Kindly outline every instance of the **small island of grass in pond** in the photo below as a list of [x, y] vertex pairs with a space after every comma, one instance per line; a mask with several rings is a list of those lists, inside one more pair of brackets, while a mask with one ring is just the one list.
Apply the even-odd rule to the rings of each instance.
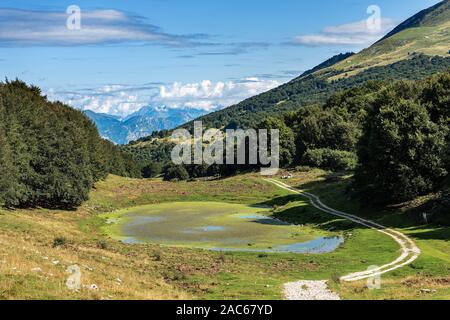
[[103, 228], [109, 235], [126, 243], [132, 244], [139, 243], [150, 243], [170, 246], [196, 248], [225, 251], [262, 252], [321, 253], [331, 252], [337, 249], [344, 241], [343, 237], [330, 235], [308, 227], [299, 227], [271, 217], [271, 209], [246, 205], [210, 202], [181, 202], [142, 206], [102, 216], [109, 222]]

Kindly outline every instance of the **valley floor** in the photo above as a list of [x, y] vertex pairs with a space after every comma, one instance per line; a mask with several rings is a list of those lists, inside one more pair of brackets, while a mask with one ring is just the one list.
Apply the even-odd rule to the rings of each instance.
[[[91, 199], [77, 210], [67, 211], [36, 209], [32, 210], [0, 211], [0, 299], [278, 299], [282, 299], [283, 284], [300, 280], [329, 280], [330, 288], [345, 299], [450, 299], [450, 228], [405, 224], [409, 219], [408, 212], [396, 211], [383, 215], [351, 205], [344, 193], [348, 180], [327, 179], [327, 174], [318, 170], [304, 173], [298, 172], [288, 183], [298, 188], [318, 194], [327, 205], [347, 212], [366, 215], [388, 226], [397, 228], [414, 239], [422, 251], [422, 255], [411, 265], [382, 276], [381, 290], [368, 290], [365, 281], [353, 283], [339, 282], [341, 276], [395, 260], [399, 254], [399, 246], [391, 239], [373, 230], [356, 225], [343, 219], [329, 216], [310, 205], [307, 200], [283, 190], [255, 175], [244, 175], [218, 181], [169, 183], [158, 180], [135, 180], [111, 176], [105, 181], [98, 183], [91, 194]], [[215, 252], [195, 249], [162, 247], [157, 245], [123, 244], [104, 235], [102, 231], [105, 221], [101, 214], [141, 205], [181, 201], [208, 201], [232, 203], [267, 205], [275, 208], [275, 217], [302, 225], [303, 232], [345, 236], [346, 242], [334, 253], [315, 255], [310, 254]], [[80, 267], [82, 288], [76, 292], [67, 288], [68, 268], [73, 265]]]

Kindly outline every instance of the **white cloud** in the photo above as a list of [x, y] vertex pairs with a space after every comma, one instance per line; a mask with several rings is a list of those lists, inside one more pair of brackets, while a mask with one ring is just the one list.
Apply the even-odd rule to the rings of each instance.
[[69, 105], [82, 110], [90, 110], [99, 113], [104, 113], [122, 117], [137, 111], [144, 106], [148, 105], [148, 95], [142, 94], [137, 90], [133, 90], [126, 86], [120, 85], [107, 85], [89, 92], [82, 90], [73, 92], [59, 91], [51, 89], [46, 92], [47, 95], [50, 100], [59, 100]]
[[0, 8], [0, 44], [8, 46], [29, 46], [33, 45], [54, 46], [88, 45], [97, 44], [110, 44], [127, 42], [150, 43], [157, 43], [176, 46], [194, 44], [197, 40], [202, 39], [206, 35], [177, 35], [165, 33], [158, 27], [149, 23], [145, 18], [116, 10], [81, 10], [81, 29], [70, 30], [67, 26], [69, 16], [66, 12], [46, 11], [38, 11]]
[[351, 23], [335, 26], [331, 26], [325, 27], [319, 34], [301, 35], [296, 37], [289, 43], [294, 45], [313, 46], [364, 46], [372, 44], [377, 41], [383, 36], [393, 29], [399, 23], [392, 19], [384, 18], [386, 19], [381, 19], [380, 28], [370, 28], [367, 23], [367, 20], [363, 20]]
[[81, 110], [90, 110], [99, 113], [104, 113], [121, 117], [125, 117], [148, 105], [157, 106], [166, 106], [170, 108], [190, 108], [208, 111], [212, 111], [218, 107], [226, 107], [232, 105], [252, 96], [262, 93], [280, 85], [277, 80], [262, 80], [252, 76], [239, 81], [217, 82], [206, 80], [196, 83], [184, 83], [176, 82], [172, 84], [159, 86], [159, 88], [152, 84], [148, 85], [133, 86], [119, 85], [106, 85], [93, 90], [77, 90], [70, 92], [51, 89], [45, 92], [51, 101], [59, 100]]
[[182, 84], [184, 83], [175, 83], [169, 86], [161, 86], [159, 95], [155, 97], [155, 101], [170, 107], [185, 106], [198, 109], [211, 110], [218, 106], [229, 106], [250, 97], [272, 89], [280, 85], [279, 81], [273, 80], [263, 80], [253, 77], [251, 78], [246, 78], [241, 81], [216, 82], [214, 83], [208, 80], [196, 83]]

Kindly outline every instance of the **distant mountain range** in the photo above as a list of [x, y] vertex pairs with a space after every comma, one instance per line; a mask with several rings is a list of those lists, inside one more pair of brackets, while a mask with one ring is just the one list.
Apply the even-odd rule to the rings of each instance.
[[117, 144], [126, 144], [137, 139], [151, 135], [153, 132], [161, 130], [172, 129], [182, 124], [204, 115], [208, 111], [189, 108], [169, 108], [164, 106], [160, 107], [147, 106], [123, 119], [119, 117], [106, 114], [98, 113], [88, 110], [84, 112], [96, 125], [102, 137], [111, 141]]

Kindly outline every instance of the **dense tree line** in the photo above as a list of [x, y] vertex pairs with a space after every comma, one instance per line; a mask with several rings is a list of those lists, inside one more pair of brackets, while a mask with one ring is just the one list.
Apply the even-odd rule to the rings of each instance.
[[[450, 171], [450, 71], [424, 80], [389, 83], [382, 81], [368, 81], [365, 85], [342, 91], [333, 95], [322, 105], [317, 104], [305, 107], [298, 107], [296, 112], [291, 112], [275, 117], [268, 117], [255, 126], [258, 128], [280, 130], [280, 155], [282, 167], [309, 166], [337, 171], [342, 170], [355, 171], [353, 189], [360, 195], [369, 201], [381, 204], [410, 200], [417, 196], [437, 189]], [[164, 167], [160, 167], [168, 180], [175, 179], [179, 180], [217, 175], [226, 176], [260, 167], [252, 165], [227, 165], [174, 167], [170, 165], [170, 147], [168, 152], [161, 152], [163, 148], [157, 142], [159, 157], [167, 160]]]
[[[308, 166], [334, 170], [355, 170], [353, 187], [356, 193], [370, 201], [382, 204], [409, 200], [419, 195], [436, 190], [448, 176], [450, 168], [450, 72], [435, 75], [425, 80], [390, 82], [370, 80], [372, 75], [377, 75], [380, 70], [361, 75], [365, 84], [333, 93], [322, 103], [303, 104], [305, 100], [295, 102], [292, 97], [301, 93], [281, 91], [270, 97], [270, 104], [288, 97], [292, 112], [281, 107], [277, 114], [269, 112], [255, 118], [254, 129], [280, 129], [280, 157], [282, 167]], [[184, 180], [209, 176], [227, 176], [258, 168], [259, 165], [199, 165], [171, 166], [170, 155], [173, 145], [167, 142], [168, 131], [156, 133], [151, 137], [120, 148], [100, 138], [94, 124], [80, 112], [58, 102], [49, 102], [41, 93], [39, 88], [17, 81], [0, 83], [0, 205], [11, 207], [24, 206], [69, 207], [78, 205], [87, 198], [93, 183], [106, 177], [108, 173], [126, 176], [150, 178], [162, 174], [166, 180]], [[302, 89], [309, 80], [310, 89], [317, 92], [329, 85], [308, 75], [299, 82]], [[408, 64], [419, 64], [421, 68], [435, 66], [435, 59], [419, 57]], [[225, 128], [243, 128], [240, 117], [230, 120]], [[257, 111], [259, 99], [252, 101]], [[352, 77], [353, 84], [359, 81], [357, 77]]]
[[[422, 80], [389, 83], [381, 81], [369, 81], [363, 86], [354, 88], [332, 95], [324, 105], [314, 105], [302, 108], [296, 112], [285, 114], [277, 125], [282, 131], [291, 130], [291, 133], [284, 133], [281, 144], [281, 154], [295, 155], [290, 162], [284, 162], [285, 166], [305, 165], [333, 170], [355, 170], [354, 190], [367, 201], [379, 204], [396, 203], [413, 199], [418, 196], [437, 190], [449, 175], [450, 169], [450, 71]], [[294, 148], [290, 142], [293, 134], [295, 142]]]
[[367, 201], [379, 204], [386, 204], [410, 200], [420, 195], [437, 190], [450, 173], [450, 71], [422, 80], [389, 83], [381, 81], [369, 81], [365, 85], [340, 92], [330, 97], [324, 105], [315, 105], [303, 108], [298, 111], [284, 116], [285, 125], [292, 130], [295, 138], [295, 150], [288, 151], [296, 155], [291, 165], [305, 165], [334, 170], [350, 170], [355, 169], [354, 190]]
[[[367, 80], [362, 85], [339, 91], [331, 95], [324, 103], [305, 106], [300, 103], [290, 112], [280, 112], [276, 115], [268, 114], [259, 122], [253, 128], [280, 129], [280, 157], [282, 167], [289, 168], [300, 166], [317, 167], [334, 171], [355, 171], [353, 191], [367, 202], [382, 204], [396, 203], [413, 199], [418, 196], [438, 190], [449, 180], [450, 164], [450, 70], [422, 79], [423, 74], [412, 76], [415, 80], [402, 80], [395, 82], [374, 80], [366, 73]], [[259, 165], [207, 165], [171, 166], [170, 161], [171, 146], [164, 142], [169, 132], [164, 132], [154, 137], [159, 139], [139, 142], [133, 146], [127, 146], [150, 166], [147, 171], [153, 176], [162, 172], [167, 180], [183, 180], [208, 176], [227, 176], [250, 170], [259, 169]], [[408, 63], [419, 66], [415, 69], [421, 70], [425, 67], [435, 66], [435, 61], [449, 61], [443, 58], [435, 59], [417, 57]], [[238, 118], [229, 122], [225, 129], [242, 128]], [[391, 67], [394, 71], [405, 64], [401, 63]], [[155, 163], [160, 163], [161, 158], [163, 163], [155, 170]], [[141, 156], [146, 154], [153, 154], [149, 159]], [[145, 146], [142, 148], [136, 147], [141, 143]], [[155, 152], [146, 153], [149, 148]], [[370, 74], [378, 75], [377, 70]]]
[[168, 130], [163, 132], [159, 133], [154, 133], [151, 138], [144, 138], [124, 146], [120, 146], [120, 149], [131, 157], [137, 164], [140, 169], [142, 178], [152, 178], [160, 175], [171, 162], [171, 152], [175, 144], [170, 143], [163, 139], [159, 140], [154, 138], [161, 138], [169, 134]]
[[436, 75], [424, 81], [414, 82], [399, 82], [382, 89], [376, 96], [368, 111], [362, 136], [359, 143], [358, 153], [360, 163], [356, 171], [354, 186], [361, 196], [379, 204], [383, 204], [410, 200], [417, 196], [436, 190], [448, 175], [450, 171], [449, 151], [450, 139], [450, 72]]
[[0, 204], [9, 207], [39, 206], [50, 207], [73, 207], [86, 200], [94, 182], [104, 178], [109, 173], [127, 176], [135, 176], [139, 174], [137, 167], [129, 156], [122, 153], [116, 146], [100, 138], [95, 126], [83, 113], [58, 102], [49, 102], [41, 93], [40, 89], [34, 86], [29, 86], [17, 80], [0, 84]]

